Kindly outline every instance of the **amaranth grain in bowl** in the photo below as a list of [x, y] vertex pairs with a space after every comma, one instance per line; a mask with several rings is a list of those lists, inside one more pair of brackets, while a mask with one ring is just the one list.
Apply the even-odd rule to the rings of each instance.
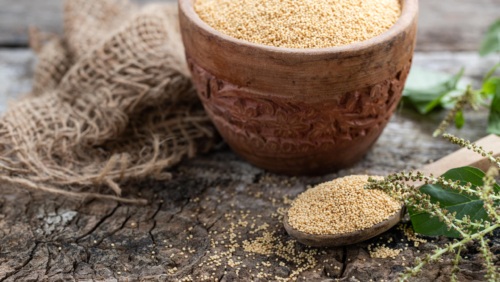
[[401, 5], [400, 0], [263, 0], [195, 0], [195, 10], [202, 20], [215, 29], [234, 38], [265, 45], [290, 48], [322, 48], [345, 45], [366, 40], [379, 35], [388, 30], [398, 19], [401, 13]]

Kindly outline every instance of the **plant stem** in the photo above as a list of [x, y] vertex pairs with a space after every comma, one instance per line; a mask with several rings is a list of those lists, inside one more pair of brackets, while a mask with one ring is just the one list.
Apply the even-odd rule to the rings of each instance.
[[411, 272], [406, 274], [401, 277], [400, 281], [407, 281], [409, 277], [413, 276], [417, 273], [420, 272], [421, 268], [431, 261], [435, 261], [439, 259], [443, 255], [448, 252], [457, 248], [463, 246], [469, 242], [482, 237], [500, 227], [500, 223], [497, 223], [477, 233], [472, 234], [467, 236], [460, 241], [454, 243], [445, 248], [439, 249], [432, 255], [426, 259], [422, 261], [416, 266], [411, 269]]

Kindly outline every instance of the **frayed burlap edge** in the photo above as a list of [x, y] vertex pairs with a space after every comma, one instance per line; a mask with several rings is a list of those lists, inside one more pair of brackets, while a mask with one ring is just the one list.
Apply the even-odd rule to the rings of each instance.
[[65, 4], [64, 38], [32, 31], [32, 45], [38, 56], [38, 64], [34, 73], [33, 91], [30, 95], [9, 109], [0, 120], [0, 181], [17, 184], [27, 188], [79, 198], [97, 198], [132, 203], [146, 203], [143, 199], [123, 199], [122, 183], [149, 178], [167, 180], [172, 177], [168, 170], [185, 158], [194, 156], [199, 152], [208, 150], [213, 146], [214, 131], [194, 92], [184, 58], [175, 5], [157, 5], [139, 8], [120, 0], [67, 0]]

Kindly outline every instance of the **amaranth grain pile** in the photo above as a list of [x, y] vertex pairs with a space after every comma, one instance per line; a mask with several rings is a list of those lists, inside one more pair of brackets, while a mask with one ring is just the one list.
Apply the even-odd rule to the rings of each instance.
[[349, 44], [366, 40], [379, 35], [388, 30], [398, 19], [401, 13], [401, 5], [399, 0], [249, 0], [196, 0], [195, 5], [195, 10], [202, 20], [215, 29], [234, 38], [271, 46], [291, 48], [323, 48]]
[[401, 208], [401, 204], [382, 191], [364, 189], [364, 185], [368, 183], [369, 176], [363, 175], [354, 175], [341, 178], [320, 184], [313, 188], [306, 191], [298, 196], [288, 211], [288, 219], [291, 226], [296, 229], [311, 234], [337, 234], [357, 231], [365, 229], [383, 221], [395, 213]]

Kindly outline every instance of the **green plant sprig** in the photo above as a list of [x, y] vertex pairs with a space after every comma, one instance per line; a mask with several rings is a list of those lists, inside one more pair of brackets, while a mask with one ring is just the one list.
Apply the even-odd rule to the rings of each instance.
[[[440, 136], [454, 122], [455, 126], [460, 129], [465, 123], [464, 109], [470, 107], [475, 110], [482, 108], [489, 108], [488, 133], [500, 134], [500, 76], [495, 76], [495, 74], [500, 68], [500, 61], [490, 69], [484, 77], [480, 89], [475, 89], [471, 84], [463, 88], [461, 81], [464, 74], [463, 67], [456, 75], [449, 75], [416, 68], [412, 68], [403, 93], [403, 104], [413, 106], [420, 114], [425, 115], [439, 108], [451, 108], [447, 115], [434, 134], [434, 136]], [[500, 54], [500, 18], [496, 22], [491, 25], [481, 45], [480, 52], [481, 57], [496, 53]]]
[[455, 257], [453, 261], [452, 260], [453, 267], [451, 271], [451, 275], [450, 280], [453, 282], [457, 282], [457, 273], [459, 273], [460, 269], [459, 264], [460, 266], [461, 258], [461, 253], [464, 248], [464, 246], [460, 246], [455, 250]]
[[[410, 211], [410, 215], [424, 213], [433, 218], [437, 218], [448, 231], [446, 235], [453, 231], [458, 234], [459, 239], [436, 249], [430, 254], [415, 260], [413, 267], [407, 269], [400, 277], [400, 281], [407, 281], [412, 277], [418, 275], [428, 263], [441, 261], [445, 254], [455, 254], [452, 264], [451, 281], [456, 281], [463, 250], [470, 243], [478, 243], [486, 273], [485, 278], [489, 281], [499, 281], [500, 275], [499, 269], [493, 263], [494, 256], [489, 248], [487, 236], [500, 227], [500, 211], [498, 203], [500, 202], [500, 193], [495, 178], [499, 175], [500, 163], [499, 159], [494, 157], [491, 152], [487, 152], [481, 147], [468, 141], [449, 134], [444, 134], [445, 139], [453, 143], [473, 151], [490, 160], [492, 165], [487, 173], [483, 173], [481, 185], [475, 185], [462, 179], [451, 179], [444, 176], [437, 177], [425, 175], [421, 172], [400, 172], [388, 176], [382, 180], [376, 180], [370, 179], [366, 188], [383, 190], [406, 205]], [[486, 213], [486, 218], [474, 219], [467, 213], [460, 217], [455, 212], [451, 212], [430, 194], [426, 193], [425, 187], [431, 187], [428, 185], [438, 185], [442, 188], [441, 193], [453, 193], [461, 195], [467, 195], [482, 202], [482, 210]], [[459, 168], [454, 170], [465, 172], [471, 171], [471, 168]], [[418, 188], [413, 183], [423, 183], [422, 188]], [[411, 216], [414, 227], [419, 222], [414, 222]]]
[[[472, 183], [467, 183], [462, 185], [459, 181], [455, 181], [442, 177], [434, 177], [432, 174], [428, 176], [423, 174], [424, 173], [418, 171], [416, 172], [402, 172], [390, 175], [385, 178], [387, 182], [374, 182], [366, 187], [369, 189], [378, 189], [382, 190], [390, 195], [401, 199], [412, 195], [412, 191], [418, 189], [414, 186], [405, 184], [405, 182], [413, 181], [414, 182], [422, 182], [426, 185], [438, 184], [469, 195], [480, 197], [482, 193], [472, 188]], [[500, 195], [494, 194], [490, 197], [494, 200], [500, 200]], [[377, 186], [382, 183], [385, 184], [382, 186]]]
[[[434, 137], [442, 136], [446, 140], [476, 153], [488, 159], [493, 166], [485, 173], [475, 168], [465, 167], [452, 169], [441, 176], [425, 175], [421, 172], [402, 172], [393, 174], [380, 181], [371, 180], [366, 188], [383, 190], [406, 205], [415, 233], [431, 236], [445, 236], [456, 239], [421, 258], [416, 258], [413, 267], [408, 268], [400, 276], [400, 281], [406, 281], [419, 274], [426, 265], [432, 262], [441, 262], [445, 254], [454, 254], [450, 280], [457, 281], [457, 275], [460, 271], [459, 266], [462, 260], [462, 254], [468, 244], [476, 244], [481, 254], [486, 272], [485, 279], [489, 281], [500, 281], [500, 271], [495, 265], [487, 236], [500, 227], [500, 189], [495, 180], [499, 173], [500, 159], [470, 141], [445, 133], [449, 126], [454, 123], [457, 128], [461, 128], [465, 122], [464, 111], [467, 106], [475, 110], [485, 107], [489, 108], [488, 132], [500, 135], [500, 76], [494, 76], [500, 68], [500, 62], [487, 72], [483, 79], [481, 89], [476, 89], [469, 85], [464, 88], [459, 84], [464, 73], [464, 69], [453, 76], [421, 70], [417, 68], [412, 69], [403, 94], [403, 103], [413, 106], [420, 114], [427, 114], [439, 108], [451, 108], [434, 133]], [[480, 56], [500, 52], [500, 18], [489, 29], [481, 45]], [[416, 183], [424, 183], [421, 187]]]
[[436, 137], [442, 135], [453, 121], [454, 121], [457, 126], [461, 128], [464, 122], [463, 117], [463, 110], [465, 106], [469, 104], [474, 104], [472, 102], [475, 98], [476, 94], [470, 85], [469, 85], [463, 95], [459, 96], [451, 110], [449, 110], [446, 116], [435, 131], [434, 130], [433, 136]]
[[[470, 242], [483, 240], [485, 236], [491, 233], [495, 230], [500, 227], [500, 223], [497, 223], [479, 232], [468, 235], [461, 240], [457, 240], [455, 243], [448, 244], [441, 248], [436, 249], [431, 255], [427, 255], [422, 259], [416, 259], [415, 264], [412, 268], [408, 268], [400, 277], [400, 281], [408, 281], [412, 277], [416, 276], [419, 274], [423, 267], [432, 262], [439, 261], [445, 254], [450, 253], [457, 253], [457, 251], [465, 246]], [[488, 274], [485, 278], [489, 281], [495, 282], [499, 280], [490, 279], [490, 277], [498, 277], [498, 270], [493, 265], [493, 269], [488, 270]], [[487, 245], [488, 252], [484, 253], [486, 260], [491, 261], [493, 260], [493, 256]]]
[[441, 136], [448, 141], [463, 148], [465, 148], [479, 154], [483, 157], [487, 157], [490, 162], [498, 167], [500, 167], [500, 157], [494, 157], [492, 152], [488, 152], [481, 147], [467, 140], [453, 136], [455, 135], [445, 133]]

